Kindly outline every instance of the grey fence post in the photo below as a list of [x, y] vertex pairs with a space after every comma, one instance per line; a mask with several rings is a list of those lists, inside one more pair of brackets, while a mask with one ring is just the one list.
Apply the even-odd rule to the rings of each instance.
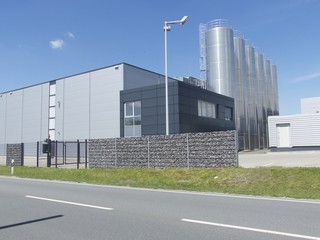
[[118, 139], [115, 138], [115, 168], [117, 168], [117, 141], [116, 140]]
[[24, 143], [21, 143], [21, 156], [20, 154], [21, 160], [21, 166], [24, 166]]
[[39, 165], [39, 156], [40, 152], [39, 154], [40, 149], [39, 151], [40, 147], [39, 144], [40, 146], [39, 140], [37, 143], [37, 159], [36, 160], [37, 162], [36, 163], [38, 169]]
[[190, 166], [189, 153], [189, 135], [187, 132], [187, 168], [191, 167]]
[[148, 170], [150, 167], [150, 154], [149, 141], [149, 135], [147, 139], [147, 143], [148, 157]]
[[88, 154], [87, 152], [88, 148], [87, 150], [88, 146], [88, 142], [86, 138], [85, 141], [85, 169], [87, 169], [88, 159]]
[[58, 163], [57, 162], [58, 148], [58, 141], [55, 141], [55, 168], [57, 168]]
[[66, 159], [67, 147], [66, 142], [63, 142], [63, 165], [67, 164], [66, 163]]
[[234, 130], [234, 135], [235, 147], [236, 161], [236, 166], [239, 167], [238, 151], [238, 135], [236, 130]]
[[77, 169], [79, 169], [80, 161], [80, 142], [81, 141], [77, 140]]

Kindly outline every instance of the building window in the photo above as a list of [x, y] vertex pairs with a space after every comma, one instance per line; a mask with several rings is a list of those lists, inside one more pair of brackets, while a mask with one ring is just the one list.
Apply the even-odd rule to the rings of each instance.
[[216, 118], [216, 105], [213, 103], [208, 102], [200, 100], [198, 100], [198, 116], [202, 117], [215, 118]]
[[133, 102], [128, 102], [124, 104], [124, 136], [127, 137], [136, 137], [141, 136], [141, 101], [137, 101]]
[[48, 116], [49, 114], [48, 132], [49, 135], [51, 140], [56, 140], [55, 137], [55, 126], [56, 108], [56, 83], [55, 81], [51, 81], [49, 87], [49, 111]]
[[233, 114], [233, 109], [229, 107], [225, 107], [225, 120], [232, 121], [233, 119], [233, 115], [232, 112]]

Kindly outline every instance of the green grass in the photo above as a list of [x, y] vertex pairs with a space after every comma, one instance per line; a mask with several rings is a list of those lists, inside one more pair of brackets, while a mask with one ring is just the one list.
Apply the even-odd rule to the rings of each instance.
[[[73, 169], [38, 168], [24, 167], [15, 167], [15, 176], [23, 178], [27, 178], [57, 180], [92, 183], [97, 184], [125, 186], [161, 189], [174, 189], [207, 192], [214, 192], [266, 196], [284, 197], [314, 199], [320, 199], [320, 168], [254, 168], [250, 169], [238, 168], [202, 169], [86, 169], [77, 170]], [[0, 166], [0, 175], [10, 176], [10, 167]]]

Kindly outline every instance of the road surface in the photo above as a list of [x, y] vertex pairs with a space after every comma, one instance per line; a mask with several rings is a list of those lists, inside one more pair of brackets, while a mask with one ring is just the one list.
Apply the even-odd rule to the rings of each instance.
[[247, 151], [240, 152], [238, 156], [239, 160], [239, 166], [246, 168], [265, 167], [276, 167], [274, 166], [281, 167], [320, 167], [320, 150], [308, 151], [299, 151], [277, 152], [270, 152], [270, 150], [258, 150], [256, 151], [251, 151], [245, 152]]
[[211, 239], [261, 239], [265, 240], [274, 239], [286, 240], [297, 239], [307, 239], [320, 240], [320, 201], [297, 200], [277, 198], [265, 198], [231, 195], [141, 189], [49, 181], [30, 180], [11, 177], [0, 177], [0, 202], [1, 206], [0, 229], [0, 239], [63, 240], [86, 240], [105, 239], [128, 240], [173, 239], [178, 240]]

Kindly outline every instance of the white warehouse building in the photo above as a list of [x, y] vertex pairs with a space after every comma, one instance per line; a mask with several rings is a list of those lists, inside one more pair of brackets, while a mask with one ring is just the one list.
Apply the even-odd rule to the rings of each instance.
[[[69, 141], [91, 139], [113, 138], [165, 134], [165, 95], [164, 76], [126, 63], [120, 63], [114, 65], [46, 82], [40, 84], [6, 92], [0, 94], [0, 156], [6, 144], [17, 143], [26, 143], [41, 142], [48, 138], [58, 141]], [[234, 130], [235, 126], [233, 117], [234, 113], [234, 99], [229, 97], [206, 90], [187, 82], [188, 78], [181, 81], [169, 77], [169, 100], [170, 134]]]
[[301, 99], [301, 114], [285, 116], [268, 116], [269, 141], [269, 146], [272, 151], [291, 150], [295, 150], [320, 149], [320, 97], [316, 97], [312, 98], [307, 98]]
[[114, 138], [120, 136], [120, 100], [120, 90], [161, 83], [165, 81], [162, 75], [141, 69], [128, 64], [118, 64], [115, 65], [43, 83], [38, 85], [23, 88], [0, 94], [0, 144], [26, 142], [33, 142], [42, 141], [50, 136], [51, 139], [60, 141], [81, 139], [104, 138]]

